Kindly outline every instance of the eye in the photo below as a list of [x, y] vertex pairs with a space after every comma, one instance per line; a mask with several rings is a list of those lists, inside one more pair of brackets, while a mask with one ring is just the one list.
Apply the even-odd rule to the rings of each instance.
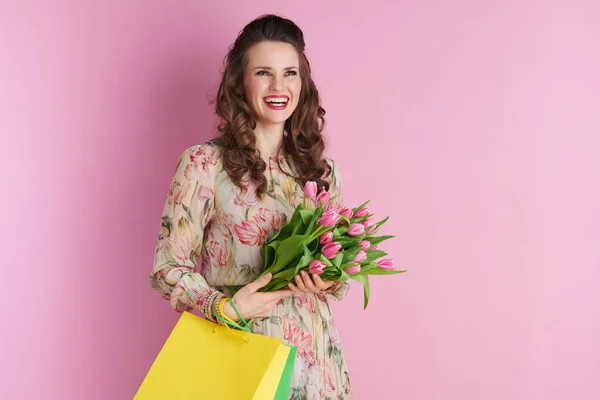
[[291, 70], [289, 72], [288, 70], [286, 74], [288, 74], [292, 76], [296, 76], [297, 75], [297, 71]]
[[267, 75], [267, 76], [271, 74], [269, 72], [265, 70], [260, 70], [262, 71], [257, 72], [257, 75]]

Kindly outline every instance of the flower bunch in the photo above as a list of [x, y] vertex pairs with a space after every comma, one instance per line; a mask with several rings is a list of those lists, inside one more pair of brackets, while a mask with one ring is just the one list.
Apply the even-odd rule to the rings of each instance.
[[272, 280], [265, 286], [259, 290], [263, 292], [284, 289], [300, 271], [305, 270], [312, 274], [318, 275], [324, 280], [343, 282], [353, 278], [364, 286], [364, 309], [368, 305], [370, 290], [368, 275], [383, 275], [398, 274], [407, 271], [397, 269], [393, 259], [381, 259], [388, 254], [379, 248], [380, 243], [394, 236], [375, 236], [388, 217], [378, 222], [373, 221], [373, 215], [366, 207], [369, 201], [355, 208], [338, 207], [328, 191], [322, 191], [317, 194], [317, 184], [311, 181], [305, 184], [303, 201], [295, 210], [289, 222], [279, 230], [274, 232], [264, 244], [264, 270], [261, 276], [267, 273], [272, 273]]

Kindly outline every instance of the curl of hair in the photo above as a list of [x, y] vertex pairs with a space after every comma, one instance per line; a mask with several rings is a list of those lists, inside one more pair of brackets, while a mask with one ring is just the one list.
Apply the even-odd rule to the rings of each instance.
[[226, 55], [222, 77], [217, 94], [215, 112], [222, 119], [218, 127], [220, 135], [211, 141], [222, 148], [223, 165], [233, 183], [246, 191], [248, 179], [256, 181], [257, 195], [261, 196], [267, 191], [267, 181], [264, 173], [267, 167], [256, 148], [256, 140], [253, 130], [257, 125], [252, 111], [240, 91], [243, 85], [243, 74], [248, 61], [248, 50], [254, 45], [264, 41], [272, 41], [290, 43], [298, 51], [300, 63], [299, 68], [302, 85], [297, 107], [284, 125], [284, 134], [283, 149], [279, 149], [278, 156], [283, 151], [294, 171], [286, 171], [277, 160], [280, 168], [302, 186], [308, 181], [315, 181], [320, 190], [329, 190], [329, 181], [324, 178], [330, 175], [331, 167], [323, 155], [325, 144], [322, 133], [325, 122], [325, 110], [321, 107], [319, 94], [311, 75], [310, 64], [304, 53], [305, 44], [302, 32], [298, 26], [290, 20], [271, 14], [267, 14], [252, 21], [241, 31]]

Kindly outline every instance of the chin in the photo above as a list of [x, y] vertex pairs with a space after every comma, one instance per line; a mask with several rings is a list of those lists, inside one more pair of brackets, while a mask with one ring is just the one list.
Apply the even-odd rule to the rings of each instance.
[[275, 119], [267, 118], [263, 118], [259, 119], [259, 123], [266, 125], [276, 125], [283, 124], [291, 117], [291, 113], [290, 115], [283, 117], [283, 116], [279, 118]]

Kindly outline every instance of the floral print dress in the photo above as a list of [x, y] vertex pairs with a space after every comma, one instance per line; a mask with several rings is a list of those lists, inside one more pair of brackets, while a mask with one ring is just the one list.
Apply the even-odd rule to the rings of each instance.
[[[291, 172], [291, 168], [285, 157], [269, 158], [266, 172], [268, 191], [260, 200], [256, 195], [255, 187], [251, 182], [246, 193], [233, 184], [222, 164], [219, 147], [209, 141], [186, 149], [179, 157], [164, 209], [154, 257], [154, 264], [150, 279], [151, 286], [178, 311], [199, 310], [216, 294], [221, 293], [230, 296], [232, 287], [238, 288], [255, 280], [264, 269], [262, 247], [269, 233], [280, 228], [288, 222], [296, 206], [302, 201], [303, 191], [296, 181], [283, 171]], [[330, 300], [340, 300], [348, 293], [349, 283], [335, 286], [333, 291], [314, 294], [301, 293], [281, 300], [267, 317], [255, 319], [252, 327], [256, 333], [282, 339], [285, 344], [295, 346], [298, 350], [288, 399], [351, 399], [351, 387], [347, 368], [340, 345], [340, 339], [329, 304]], [[332, 169], [329, 192], [341, 203], [342, 195], [341, 178], [336, 164], [328, 159]]]

